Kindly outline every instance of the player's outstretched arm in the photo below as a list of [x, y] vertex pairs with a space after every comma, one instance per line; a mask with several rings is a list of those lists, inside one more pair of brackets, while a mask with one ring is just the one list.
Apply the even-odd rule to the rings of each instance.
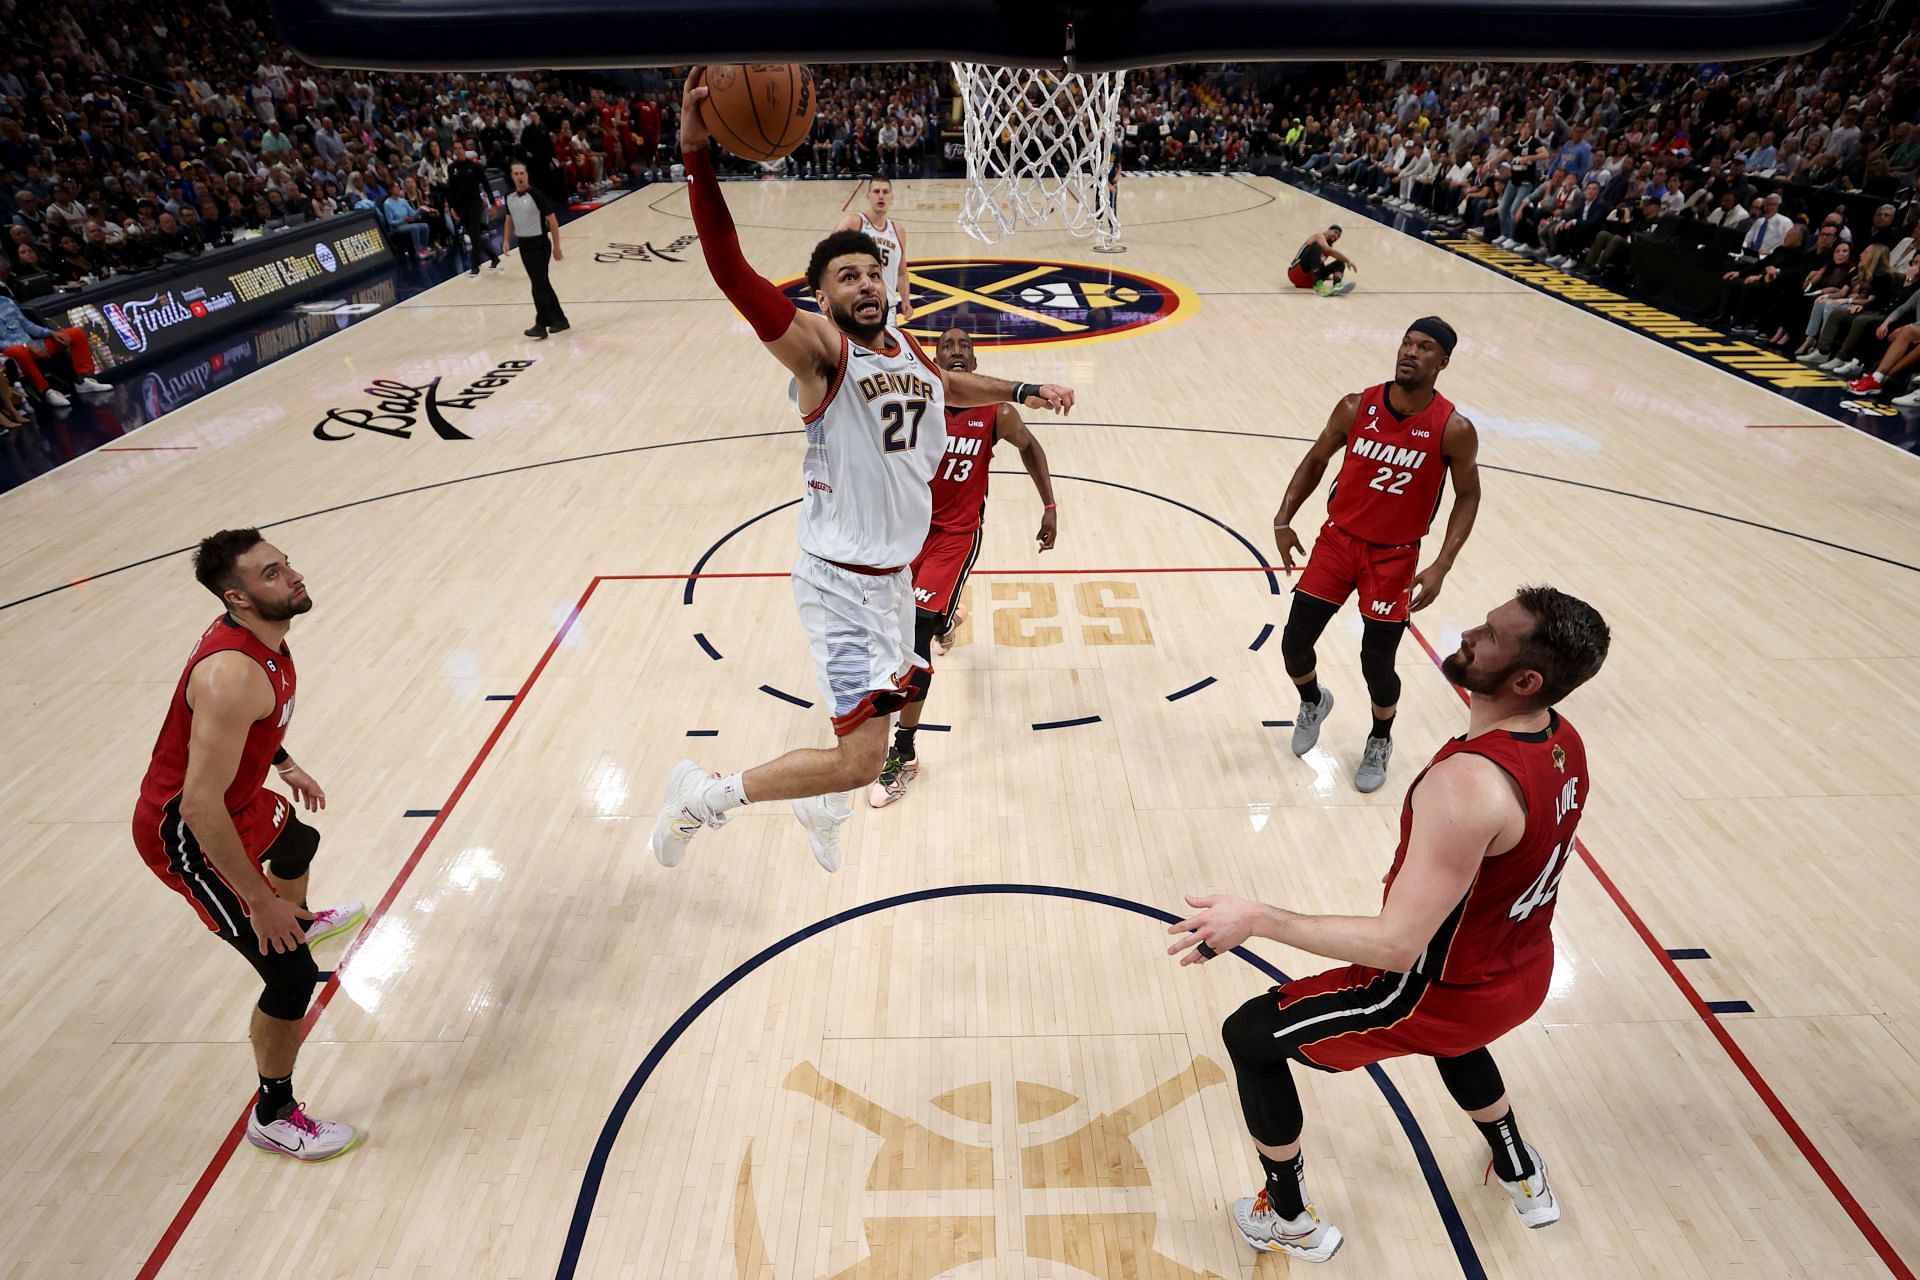
[[994, 378], [974, 372], [942, 370], [946, 404], [954, 409], [1009, 402], [1037, 409], [1045, 408], [1065, 416], [1073, 406], [1075, 397], [1072, 388], [1056, 384], [1037, 384]]
[[709, 91], [703, 84], [705, 66], [694, 66], [690, 72], [684, 92], [681, 125], [682, 158], [690, 184], [690, 203], [703, 254], [714, 280], [781, 364], [794, 374], [799, 384], [801, 407], [819, 403], [839, 359], [839, 333], [825, 317], [800, 312], [792, 301], [750, 267], [741, 250], [733, 221], [724, 203], [708, 149], [709, 135], [698, 107]]
[[1466, 896], [1485, 856], [1510, 849], [1524, 831], [1525, 815], [1517, 788], [1503, 771], [1486, 758], [1462, 753], [1431, 767], [1413, 794], [1413, 823], [1406, 856], [1378, 916], [1311, 916], [1228, 895], [1188, 896], [1186, 902], [1197, 911], [1167, 929], [1177, 939], [1168, 949], [1183, 965], [1206, 960], [1196, 945], [1203, 942], [1218, 955], [1257, 935], [1328, 958], [1403, 973], [1414, 965], [1444, 919]]
[[1049, 463], [1043, 448], [1011, 404], [1002, 402], [998, 406], [995, 423], [995, 436], [1016, 448], [1043, 504], [1043, 517], [1036, 536], [1039, 551], [1052, 550], [1057, 537], [1057, 506], [1053, 489]]
[[1358, 393], [1350, 393], [1338, 402], [1322, 431], [1301, 461], [1290, 479], [1274, 519], [1275, 542], [1285, 568], [1293, 569], [1292, 555], [1306, 553], [1297, 535], [1291, 528], [1291, 521], [1308, 494], [1317, 486], [1330, 460], [1344, 447], [1354, 422], [1360, 397]]

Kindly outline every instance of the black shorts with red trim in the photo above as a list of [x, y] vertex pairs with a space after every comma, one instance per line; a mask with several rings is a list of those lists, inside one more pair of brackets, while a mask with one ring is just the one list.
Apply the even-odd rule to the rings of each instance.
[[1490, 983], [1467, 987], [1443, 985], [1416, 973], [1393, 973], [1357, 964], [1287, 982], [1245, 1006], [1286, 1056], [1327, 1072], [1347, 1071], [1398, 1056], [1456, 1057], [1483, 1048], [1531, 1016], [1543, 1002], [1552, 967], [1517, 972]]
[[949, 531], [936, 528], [930, 529], [923, 547], [911, 566], [914, 597], [917, 610], [934, 615], [940, 620], [936, 634], [944, 634], [952, 629], [964, 585], [977, 560], [982, 540], [981, 529], [977, 526], [969, 531]]

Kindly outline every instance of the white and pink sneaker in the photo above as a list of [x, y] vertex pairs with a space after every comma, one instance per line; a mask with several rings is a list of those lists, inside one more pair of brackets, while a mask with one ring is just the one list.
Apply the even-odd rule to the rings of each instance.
[[320, 910], [306, 927], [306, 941], [311, 945], [344, 932], [362, 920], [366, 914], [364, 902], [352, 901]]
[[306, 1115], [302, 1104], [296, 1104], [288, 1115], [269, 1124], [262, 1124], [253, 1112], [249, 1112], [246, 1127], [246, 1138], [255, 1148], [307, 1162], [324, 1161], [343, 1154], [356, 1144], [359, 1135], [353, 1127], [339, 1122], [315, 1120]]

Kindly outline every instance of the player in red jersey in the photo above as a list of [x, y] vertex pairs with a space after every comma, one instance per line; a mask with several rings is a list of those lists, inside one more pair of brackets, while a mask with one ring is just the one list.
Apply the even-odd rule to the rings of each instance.
[[1433, 1057], [1447, 1089], [1488, 1139], [1495, 1171], [1527, 1227], [1544, 1227], [1560, 1217], [1539, 1153], [1522, 1139], [1489, 1044], [1534, 1014], [1546, 997], [1553, 968], [1551, 924], [1558, 889], [1590, 791], [1581, 737], [1553, 706], [1599, 671], [1609, 648], [1609, 628], [1591, 605], [1549, 587], [1524, 587], [1463, 637], [1441, 669], [1469, 695], [1469, 730], [1444, 744], [1408, 790], [1382, 907], [1375, 916], [1304, 915], [1223, 894], [1185, 899], [1197, 911], [1170, 928], [1182, 964], [1200, 963], [1257, 936], [1349, 963], [1341, 968], [1288, 982], [1243, 1004], [1222, 1026], [1223, 1041], [1235, 1065], [1243, 1113], [1267, 1178], [1264, 1190], [1235, 1204], [1235, 1223], [1251, 1247], [1319, 1263], [1334, 1255], [1342, 1234], [1312, 1209], [1304, 1184], [1299, 1141], [1305, 1118], [1288, 1060], [1336, 1073], [1409, 1054]]
[[[1053, 548], [1057, 534], [1057, 512], [1047, 455], [1012, 403], [1003, 403], [947, 411], [947, 451], [931, 482], [933, 505], [928, 537], [911, 567], [916, 607], [916, 652], [930, 659], [927, 668], [916, 667], [909, 675], [910, 698], [900, 712], [893, 743], [879, 777], [869, 790], [869, 807], [881, 808], [901, 798], [920, 770], [914, 739], [931, 681], [935, 639], [946, 637], [958, 624], [962, 590], [978, 554], [991, 455], [996, 442], [1015, 446], [1044, 506], [1036, 538], [1040, 553]], [[936, 348], [936, 363], [947, 372], [974, 373], [978, 364], [969, 332], [954, 326], [943, 333]]]
[[[1410, 613], [1431, 605], [1472, 530], [1480, 499], [1475, 429], [1434, 386], [1456, 344], [1455, 332], [1442, 319], [1430, 316], [1414, 321], [1400, 343], [1394, 381], [1343, 397], [1290, 480], [1274, 521], [1276, 548], [1288, 570], [1304, 549], [1290, 522], [1337, 452], [1346, 453], [1328, 501], [1326, 521], [1296, 587], [1281, 644], [1283, 659], [1301, 697], [1292, 735], [1293, 754], [1303, 755], [1314, 747], [1334, 696], [1318, 684], [1315, 641], [1355, 588], [1363, 621], [1361, 668], [1371, 698], [1373, 723], [1353, 780], [1358, 790], [1371, 793], [1383, 785], [1392, 751], [1391, 728], [1401, 688], [1394, 657]], [[1427, 568], [1416, 573], [1419, 545], [1436, 513], [1449, 473], [1456, 491], [1441, 550]]]
[[185, 898], [204, 924], [251, 962], [265, 984], [249, 1023], [260, 1088], [245, 1131], [253, 1146], [306, 1161], [328, 1159], [350, 1148], [358, 1138], [352, 1126], [309, 1118], [294, 1097], [292, 1081], [302, 1022], [320, 973], [307, 944], [344, 931], [365, 915], [358, 901], [316, 912], [307, 909], [307, 879], [320, 836], [301, 821], [291, 800], [263, 785], [271, 767], [310, 811], [325, 808], [325, 792], [282, 747], [296, 697], [296, 670], [284, 639], [293, 619], [313, 607], [302, 576], [254, 529], [225, 530], [201, 541], [195, 557], [195, 577], [221, 600], [225, 611], [201, 635], [178, 682], [143, 781], [132, 824], [134, 843], [146, 864], [162, 882]]

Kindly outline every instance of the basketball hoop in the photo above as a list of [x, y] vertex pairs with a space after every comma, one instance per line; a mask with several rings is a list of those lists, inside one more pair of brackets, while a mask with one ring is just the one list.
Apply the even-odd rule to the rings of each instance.
[[966, 190], [958, 223], [970, 235], [990, 245], [1022, 227], [1036, 227], [1055, 217], [1075, 236], [1095, 235], [1103, 252], [1117, 252], [1119, 227], [1113, 182], [1124, 72], [1078, 73], [972, 63], [953, 63], [964, 111]]

